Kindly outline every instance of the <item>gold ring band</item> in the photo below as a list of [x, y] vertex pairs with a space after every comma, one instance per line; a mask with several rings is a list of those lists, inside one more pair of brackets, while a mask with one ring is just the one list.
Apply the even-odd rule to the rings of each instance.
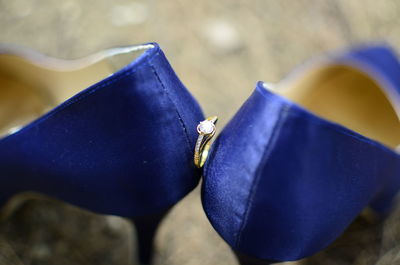
[[199, 134], [199, 136], [196, 143], [194, 154], [194, 163], [197, 168], [201, 168], [205, 164], [208, 154], [210, 147], [211, 142], [210, 141], [213, 137], [215, 135], [216, 127], [215, 125], [218, 119], [218, 117], [216, 116], [212, 116], [203, 121], [201, 121], [197, 127], [197, 131]]

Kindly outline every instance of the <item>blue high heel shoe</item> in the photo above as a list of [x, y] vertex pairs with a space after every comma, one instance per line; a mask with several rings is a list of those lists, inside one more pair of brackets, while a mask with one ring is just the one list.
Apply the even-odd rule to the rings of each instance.
[[197, 134], [191, 130], [203, 117], [200, 107], [176, 76], [159, 46], [154, 43], [108, 50], [80, 60], [64, 61], [51, 58], [24, 49], [7, 46], [0, 46], [0, 130], [4, 136], [0, 139], [0, 204], [2, 205], [15, 194], [27, 191], [39, 192], [95, 212], [132, 218], [138, 228], [139, 254], [142, 263], [149, 263], [152, 251], [152, 240], [158, 224], [167, 211], [198, 184], [199, 172], [193, 164], [193, 149]]
[[400, 187], [400, 155], [394, 151], [400, 141], [400, 65], [390, 48], [384, 45], [359, 47], [346, 53], [328, 56], [304, 66], [271, 91], [262, 81], [258, 83], [256, 89], [215, 141], [205, 167], [202, 194], [203, 207], [212, 225], [236, 253], [241, 264], [268, 264], [272, 262], [297, 260], [314, 254], [327, 246], [338, 237], [363, 209], [368, 206], [382, 216], [387, 214]]

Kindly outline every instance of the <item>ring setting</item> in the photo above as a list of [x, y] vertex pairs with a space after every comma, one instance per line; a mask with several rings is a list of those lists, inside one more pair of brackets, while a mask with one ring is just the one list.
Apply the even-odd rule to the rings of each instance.
[[210, 141], [213, 137], [214, 136], [216, 131], [216, 127], [215, 125], [219, 117], [215, 116], [211, 116], [205, 120], [200, 122], [197, 127], [197, 131], [199, 134], [198, 138], [196, 142], [195, 150], [194, 155], [194, 164], [195, 164], [197, 168], [201, 168], [205, 164], [208, 154], [210, 147]]

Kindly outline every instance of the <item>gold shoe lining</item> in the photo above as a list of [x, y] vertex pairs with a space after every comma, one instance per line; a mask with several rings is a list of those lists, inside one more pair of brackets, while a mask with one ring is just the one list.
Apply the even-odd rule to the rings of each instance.
[[112, 49], [82, 59], [72, 60], [62, 60], [41, 56], [36, 60], [25, 58], [11, 54], [0, 54], [0, 137], [17, 131], [21, 126], [25, 125], [54, 107], [91, 85], [107, 77], [131, 62], [146, 50], [153, 47], [152, 45], [140, 45], [134, 46]]
[[400, 142], [400, 122], [392, 103], [389, 100], [382, 88], [371, 78], [362, 72], [352, 67], [343, 65], [329, 65], [310, 72], [295, 82], [291, 82], [288, 86], [276, 89], [277, 93], [295, 102], [316, 114], [324, 118], [342, 125], [372, 139], [376, 140], [390, 147], [395, 148]]

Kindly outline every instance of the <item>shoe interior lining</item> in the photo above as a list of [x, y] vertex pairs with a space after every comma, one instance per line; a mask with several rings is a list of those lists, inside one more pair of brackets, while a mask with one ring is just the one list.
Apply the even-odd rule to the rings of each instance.
[[392, 105], [383, 91], [376, 82], [365, 74], [351, 67], [342, 65], [331, 65], [321, 69], [312, 71], [303, 78], [282, 89], [277, 89], [278, 93], [304, 107], [319, 116], [342, 125], [372, 139], [376, 140], [390, 147], [394, 148], [400, 144], [400, 124], [399, 119]]
[[21, 126], [25, 125], [74, 95], [93, 84], [100, 81], [128, 64], [143, 53], [146, 49], [154, 47], [151, 45], [142, 45], [110, 50], [111, 51], [98, 56], [88, 57], [88, 60], [83, 59], [70, 61], [54, 60], [59, 61], [62, 66], [55, 64], [52, 68], [50, 64], [45, 67], [33, 64], [25, 59], [14, 55], [6, 54], [0, 54], [0, 136], [4, 136], [18, 130]]

